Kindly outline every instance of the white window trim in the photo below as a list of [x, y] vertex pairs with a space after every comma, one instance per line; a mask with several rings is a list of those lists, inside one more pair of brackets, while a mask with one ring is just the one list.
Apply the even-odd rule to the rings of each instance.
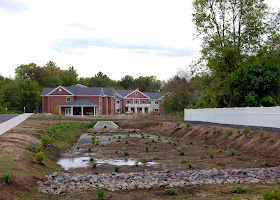
[[155, 112], [159, 112], [159, 109], [155, 108], [154, 111]]
[[138, 99], [134, 99], [133, 102], [135, 104], [140, 104], [140, 100]]
[[138, 95], [138, 92], [136, 90], [135, 95]]
[[159, 101], [155, 101], [155, 104], [159, 104]]
[[143, 100], [143, 104], [146, 104], [146, 100]]
[[[66, 97], [66, 102], [67, 102], [71, 102], [71, 101], [71, 97], [68, 97]], [[68, 100], [68, 98], [70, 99], [69, 101]]]
[[130, 104], [130, 100], [127, 100], [126, 103], [129, 104]]

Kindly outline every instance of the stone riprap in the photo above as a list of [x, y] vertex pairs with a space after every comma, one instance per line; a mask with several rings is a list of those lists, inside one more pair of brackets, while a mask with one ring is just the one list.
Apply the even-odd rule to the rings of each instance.
[[172, 171], [168, 170], [159, 172], [143, 172], [123, 173], [97, 174], [90, 172], [82, 174], [58, 173], [51, 173], [46, 177], [47, 181], [43, 182], [38, 182], [39, 190], [44, 193], [59, 194], [67, 192], [103, 189], [114, 191], [119, 190], [134, 189], [138, 188], [141, 189], [145, 188], [145, 189], [165, 187], [182, 187], [190, 185], [205, 184], [253, 184], [257, 183], [268, 184], [273, 184], [280, 183], [280, 166], [273, 168], [255, 168], [245, 169], [205, 170], [177, 171]]
[[116, 129], [112, 130], [98, 129], [91, 128], [86, 131], [89, 133], [95, 133], [93, 132], [102, 133], [126, 133], [124, 134], [129, 133], [139, 133], [143, 132], [139, 129]]

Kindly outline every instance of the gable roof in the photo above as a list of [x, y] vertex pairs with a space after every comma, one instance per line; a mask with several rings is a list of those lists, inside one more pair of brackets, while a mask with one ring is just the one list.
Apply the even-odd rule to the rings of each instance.
[[[83, 87], [79, 85], [73, 85], [66, 87], [62, 87], [63, 86], [56, 87], [58, 88], [61, 87], [72, 93], [74, 95], [80, 96], [93, 95], [101, 95], [102, 88], [100, 87], [89, 87], [83, 86]], [[45, 96], [49, 94], [51, 92], [56, 89], [56, 88], [44, 88], [41, 94], [41, 96]]]
[[72, 102], [66, 102], [59, 105], [60, 107], [71, 106], [83, 106], [87, 107], [92, 106], [97, 106], [97, 104], [96, 104], [90, 100], [88, 99], [76, 99]]
[[112, 87], [108, 87], [110, 88], [103, 88], [103, 93], [108, 96], [114, 96], [114, 88]]
[[145, 94], [151, 99], [157, 100], [163, 97], [165, 95], [163, 94], [158, 92], [156, 93], [148, 92], [143, 93]]
[[136, 90], [116, 90], [114, 91], [122, 97], [125, 97], [126, 96]]

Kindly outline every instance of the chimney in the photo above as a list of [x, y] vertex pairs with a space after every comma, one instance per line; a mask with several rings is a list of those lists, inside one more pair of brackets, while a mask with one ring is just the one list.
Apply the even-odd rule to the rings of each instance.
[[139, 88], [136, 88], [134, 89], [139, 91]]

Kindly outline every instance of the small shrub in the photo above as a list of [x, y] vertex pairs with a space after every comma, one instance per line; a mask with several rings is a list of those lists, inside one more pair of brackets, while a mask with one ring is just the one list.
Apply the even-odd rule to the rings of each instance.
[[208, 147], [208, 145], [204, 145], [203, 144], [202, 149], [207, 149]]
[[135, 146], [135, 143], [130, 143], [130, 146]]
[[154, 160], [160, 160], [160, 157], [158, 156], [154, 156]]
[[148, 141], [146, 141], [145, 144], [148, 144]]
[[121, 140], [119, 139], [117, 139], [116, 142], [121, 142]]
[[44, 152], [40, 151], [42, 152], [38, 152], [35, 157], [35, 161], [39, 163], [42, 163], [44, 161], [45, 157]]
[[187, 163], [187, 164], [189, 168], [193, 168], [192, 167], [193, 164], [190, 162]]
[[120, 139], [123, 137], [119, 136], [117, 137]]
[[142, 163], [144, 163], [148, 161], [149, 160], [145, 157], [142, 157], [141, 160]]
[[45, 131], [42, 129], [37, 130], [38, 133], [43, 133]]
[[239, 128], [237, 131], [238, 135], [241, 135], [241, 132]]
[[191, 141], [188, 143], [191, 145], [194, 143]]
[[194, 134], [196, 137], [198, 135], [196, 131]]
[[188, 147], [185, 145], [183, 145], [182, 148], [185, 149]]
[[96, 143], [95, 141], [96, 145], [99, 145], [100, 141], [96, 141]]
[[269, 140], [270, 143], [273, 143], [274, 141], [273, 137], [272, 139], [271, 137]]
[[186, 154], [182, 151], [181, 150], [179, 154], [182, 156]]
[[79, 152], [80, 147], [78, 146], [76, 146], [76, 148]]
[[98, 200], [104, 200], [106, 198], [106, 194], [104, 190], [101, 189], [96, 191], [96, 196]]
[[243, 161], [245, 160], [245, 157], [241, 156], [243, 157], [239, 158]]
[[259, 130], [260, 137], [262, 138], [264, 135], [264, 131], [261, 127]]
[[93, 149], [90, 147], [88, 147], [88, 151], [91, 151]]
[[37, 146], [36, 148], [36, 152], [41, 152], [42, 151], [42, 147], [41, 146]]
[[220, 134], [222, 132], [219, 130], [217, 130], [217, 133]]
[[169, 189], [165, 189], [165, 193], [169, 195], [177, 195], [178, 193], [178, 191], [176, 189], [172, 188], [167, 188]]
[[90, 162], [93, 162], [94, 160], [94, 158], [92, 157], [90, 157]]
[[176, 127], [179, 127], [181, 124], [181, 122], [176, 122]]
[[188, 121], [186, 124], [186, 127], [187, 129], [191, 127], [191, 125]]
[[92, 165], [93, 168], [96, 168], [97, 166], [97, 162], [93, 162]]
[[267, 161], [265, 161], [263, 165], [266, 167], [269, 167], [270, 165], [271, 164]]
[[149, 147], [147, 146], [145, 146], [145, 151], [148, 152], [149, 152]]
[[123, 147], [123, 151], [127, 151], [127, 148]]
[[153, 149], [157, 149], [159, 147], [157, 145], [153, 145], [152, 147]]
[[180, 139], [178, 137], [177, 140], [178, 144], [180, 141]]
[[116, 165], [114, 167], [115, 172], [118, 172], [120, 168], [120, 166]]
[[128, 151], [124, 151], [123, 155], [124, 153], [124, 156], [129, 156], [129, 152]]
[[120, 150], [115, 150], [116, 155], [119, 151]]
[[44, 135], [42, 136], [41, 137], [41, 141], [42, 145], [46, 147], [48, 145], [51, 143], [51, 139], [48, 135]]
[[240, 200], [240, 199], [236, 197], [232, 197], [234, 198], [231, 198], [231, 200]]
[[160, 133], [158, 136], [158, 139], [162, 138], [161, 137]]
[[101, 144], [102, 147], [105, 147], [105, 144]]
[[179, 145], [175, 142], [172, 142], [173, 147], [174, 146], [175, 146]]
[[214, 154], [213, 153], [209, 153], [210, 158], [213, 158]]
[[204, 139], [207, 140], [208, 138], [207, 134], [206, 136], [205, 134]]
[[224, 165], [224, 163], [220, 161], [219, 162], [218, 160], [217, 165]]
[[139, 166], [139, 161], [135, 161], [134, 164], [135, 162], [135, 166]]
[[181, 148], [177, 148], [178, 153], [179, 152], [183, 150]]
[[280, 200], [280, 192], [276, 187], [275, 190], [269, 191], [268, 190], [264, 192], [263, 196], [263, 200]]
[[182, 159], [181, 162], [182, 163], [184, 164], [188, 162], [184, 159]]
[[10, 174], [5, 174], [1, 177], [1, 181], [2, 179], [5, 183], [9, 183], [11, 181], [11, 177]]
[[232, 155], [235, 155], [236, 153], [235, 149], [234, 151], [233, 149], [231, 152]]
[[153, 144], [155, 141], [155, 139], [152, 139]]
[[225, 135], [224, 139], [225, 137], [225, 140], [227, 140], [229, 139], [229, 135]]
[[231, 186], [231, 191], [232, 193], [236, 193], [240, 194], [240, 193], [244, 192], [244, 188], [241, 186], [233, 186], [232, 188]]
[[223, 151], [223, 149], [219, 149], [218, 152], [222, 153]]
[[128, 140], [125, 140], [125, 144], [128, 144]]
[[216, 131], [217, 129], [217, 127], [215, 126], [213, 126], [213, 131]]
[[244, 126], [243, 128], [243, 132], [245, 135], [249, 133], [250, 131], [249, 127], [248, 126]]

